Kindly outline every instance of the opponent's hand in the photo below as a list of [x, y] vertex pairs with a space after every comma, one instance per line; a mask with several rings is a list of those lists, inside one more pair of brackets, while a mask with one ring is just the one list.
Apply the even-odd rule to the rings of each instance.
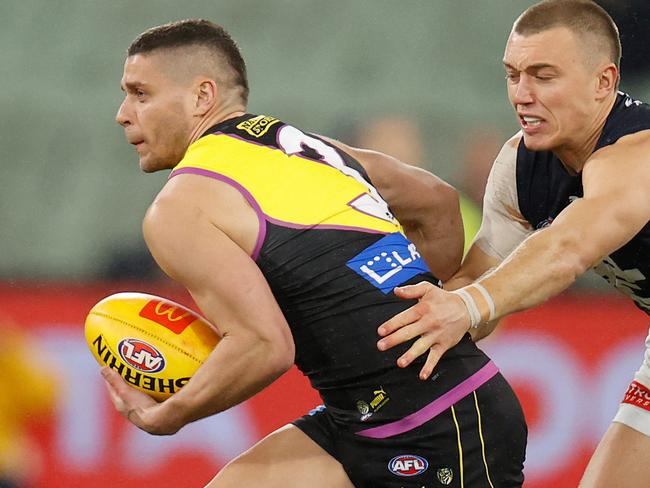
[[182, 426], [179, 422], [165, 414], [160, 404], [143, 392], [128, 385], [116, 371], [104, 365], [100, 372], [106, 382], [107, 389], [114, 405], [118, 412], [138, 428], [154, 435], [170, 435], [176, 433]]
[[383, 351], [419, 336], [407, 352], [398, 358], [397, 365], [403, 368], [408, 366], [418, 357], [428, 351], [428, 357], [419, 375], [422, 380], [428, 379], [442, 355], [449, 349], [457, 344], [470, 327], [470, 316], [464, 303], [458, 295], [448, 292], [427, 282], [422, 282], [415, 285], [395, 288], [394, 292], [399, 297], [405, 299], [418, 299], [419, 303], [400, 313], [382, 324], [377, 331], [382, 338], [377, 345], [379, 350]]

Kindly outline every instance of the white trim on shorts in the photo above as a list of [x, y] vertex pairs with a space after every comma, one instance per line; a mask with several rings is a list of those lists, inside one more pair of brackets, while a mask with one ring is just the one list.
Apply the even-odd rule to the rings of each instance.
[[624, 403], [620, 405], [617, 413], [612, 422], [617, 422], [625, 425], [649, 437], [650, 437], [650, 413], [642, 408], [629, 404]]

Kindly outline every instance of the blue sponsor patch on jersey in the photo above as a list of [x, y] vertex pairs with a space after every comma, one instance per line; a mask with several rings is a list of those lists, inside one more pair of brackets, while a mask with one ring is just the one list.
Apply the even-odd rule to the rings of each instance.
[[351, 269], [385, 294], [389, 293], [395, 288], [418, 274], [429, 272], [427, 265], [418, 252], [414, 244], [407, 240], [402, 233], [393, 233], [384, 237], [348, 261], [346, 265]]

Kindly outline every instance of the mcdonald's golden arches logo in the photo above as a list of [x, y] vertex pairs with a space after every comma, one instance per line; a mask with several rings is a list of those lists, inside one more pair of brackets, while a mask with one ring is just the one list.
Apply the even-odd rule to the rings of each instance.
[[177, 334], [181, 334], [185, 329], [188, 326], [198, 318], [190, 311], [183, 308], [161, 302], [157, 300], [151, 300], [145, 305], [139, 313], [139, 316], [153, 321], [167, 328]]

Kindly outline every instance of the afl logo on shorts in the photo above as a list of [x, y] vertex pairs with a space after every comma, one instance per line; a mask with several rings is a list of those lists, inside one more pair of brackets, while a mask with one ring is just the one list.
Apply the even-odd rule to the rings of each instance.
[[398, 476], [402, 476], [406, 477], [415, 476], [420, 474], [427, 470], [428, 466], [428, 461], [423, 457], [415, 455], [402, 455], [392, 458], [388, 464], [388, 468], [390, 472]]
[[141, 340], [132, 338], [122, 339], [118, 347], [119, 354], [124, 361], [130, 366], [139, 371], [146, 373], [156, 373], [162, 371], [165, 366], [165, 360], [162, 354], [153, 346]]

